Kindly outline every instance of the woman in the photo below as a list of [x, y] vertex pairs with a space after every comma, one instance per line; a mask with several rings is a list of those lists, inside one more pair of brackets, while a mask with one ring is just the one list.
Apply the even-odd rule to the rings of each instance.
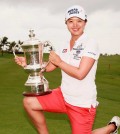
[[[53, 89], [51, 94], [43, 96], [35, 97], [25, 97], [23, 101], [24, 107], [28, 114], [31, 118], [38, 131], [39, 134], [49, 134], [46, 124], [44, 114], [43, 116], [43, 111], [54, 112], [65, 113], [69, 116], [72, 132], [72, 134], [112, 134], [117, 133], [118, 129], [120, 125], [120, 118], [116, 116], [112, 118], [109, 124], [105, 127], [97, 129], [92, 132], [92, 128], [94, 120], [96, 113], [96, 108], [98, 104], [97, 100], [97, 96], [95, 80], [96, 71], [97, 67], [97, 63], [99, 56], [99, 51], [98, 46], [95, 40], [88, 38], [84, 31], [87, 21], [87, 16], [84, 9], [80, 6], [76, 5], [69, 8], [66, 12], [65, 18], [65, 22], [69, 31], [71, 35], [71, 40], [64, 45], [60, 47], [59, 51], [56, 53], [53, 51], [50, 52], [49, 60], [50, 62], [46, 69], [46, 73], [52, 71], [59, 66], [62, 72], [62, 79], [61, 86], [56, 89]], [[15, 57], [16, 63], [22, 66], [26, 65], [25, 59], [22, 57]]]

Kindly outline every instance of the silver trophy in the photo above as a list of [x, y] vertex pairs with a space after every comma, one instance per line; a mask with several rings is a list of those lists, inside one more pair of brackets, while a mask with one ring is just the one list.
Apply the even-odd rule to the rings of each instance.
[[[26, 59], [26, 64], [27, 64], [24, 68], [27, 73], [29, 73], [29, 74], [28, 78], [25, 84], [26, 89], [27, 90], [23, 92], [24, 97], [25, 96], [36, 96], [45, 95], [51, 93], [51, 90], [49, 88], [49, 84], [47, 80], [45, 78], [41, 70], [44, 70], [48, 64], [49, 62], [50, 61], [45, 62], [44, 60], [43, 62], [44, 49], [46, 46], [50, 46], [49, 49], [53, 50], [51, 49], [53, 48], [50, 43], [51, 42], [47, 42], [47, 41], [43, 43], [37, 39], [35, 38], [35, 34], [32, 32], [35, 30], [30, 30], [29, 40], [25, 41], [21, 46], [23, 50], [24, 54], [24, 56]], [[14, 55], [16, 56], [15, 51], [15, 47], [13, 50]]]

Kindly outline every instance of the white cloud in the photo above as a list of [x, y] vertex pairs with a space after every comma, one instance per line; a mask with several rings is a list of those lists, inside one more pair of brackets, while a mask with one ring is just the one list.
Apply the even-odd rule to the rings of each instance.
[[104, 53], [120, 53], [120, 37], [119, 39], [120, 33], [120, 20], [117, 18], [120, 18], [120, 12], [115, 12], [111, 10], [102, 10], [95, 12], [89, 16], [88, 26], [87, 27], [87, 31], [89, 34], [89, 35], [94, 37], [98, 40], [101, 52]]
[[1, 19], [0, 26], [0, 37], [5, 36], [7, 36], [9, 40], [13, 40], [17, 41], [19, 40], [23, 41], [28, 39], [29, 29], [31, 28], [35, 30], [36, 37], [40, 39], [41, 40], [50, 40], [55, 46], [60, 45], [64, 42], [69, 34], [64, 23], [64, 13], [66, 9], [67, 8], [74, 3], [76, 4], [80, 4], [84, 6], [88, 13], [88, 24], [86, 30], [88, 32], [89, 36], [92, 36], [96, 38], [100, 45], [101, 52], [104, 53], [120, 53], [120, 41], [119, 37], [120, 33], [120, 12], [118, 9], [119, 1], [113, 3], [113, 1], [107, 1], [109, 0], [103, 1], [99, 0], [97, 1], [93, 0], [91, 3], [91, 1], [83, 0], [85, 1], [79, 0], [71, 0], [70, 2], [64, 1], [63, 0], [59, 1], [59, 5], [56, 1], [53, 0], [52, 2], [47, 0], [44, 2], [40, 0], [35, 0], [34, 2], [30, 0], [29, 1], [20, 1], [21, 3], [17, 1], [12, 0], [6, 1], [8, 0], [4, 0], [0, 5], [1, 12], [0, 13], [0, 21]]

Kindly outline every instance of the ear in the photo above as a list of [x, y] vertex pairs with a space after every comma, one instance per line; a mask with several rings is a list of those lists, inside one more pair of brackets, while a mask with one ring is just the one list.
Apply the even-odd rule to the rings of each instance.
[[65, 24], [67, 24], [67, 21], [65, 19]]

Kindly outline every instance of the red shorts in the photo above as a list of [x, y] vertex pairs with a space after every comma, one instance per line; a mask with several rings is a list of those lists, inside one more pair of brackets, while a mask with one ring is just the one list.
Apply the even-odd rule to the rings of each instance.
[[72, 134], [91, 134], [92, 132], [92, 128], [94, 121], [94, 120], [96, 113], [96, 108], [93, 108], [91, 105], [91, 108], [84, 108], [71, 105], [66, 102], [65, 101], [64, 99], [60, 88], [58, 88], [53, 90], [52, 89], [52, 93], [44, 96], [38, 96], [37, 98], [40, 103], [41, 104], [44, 111], [51, 112], [66, 113], [68, 116], [70, 120], [72, 130]]

